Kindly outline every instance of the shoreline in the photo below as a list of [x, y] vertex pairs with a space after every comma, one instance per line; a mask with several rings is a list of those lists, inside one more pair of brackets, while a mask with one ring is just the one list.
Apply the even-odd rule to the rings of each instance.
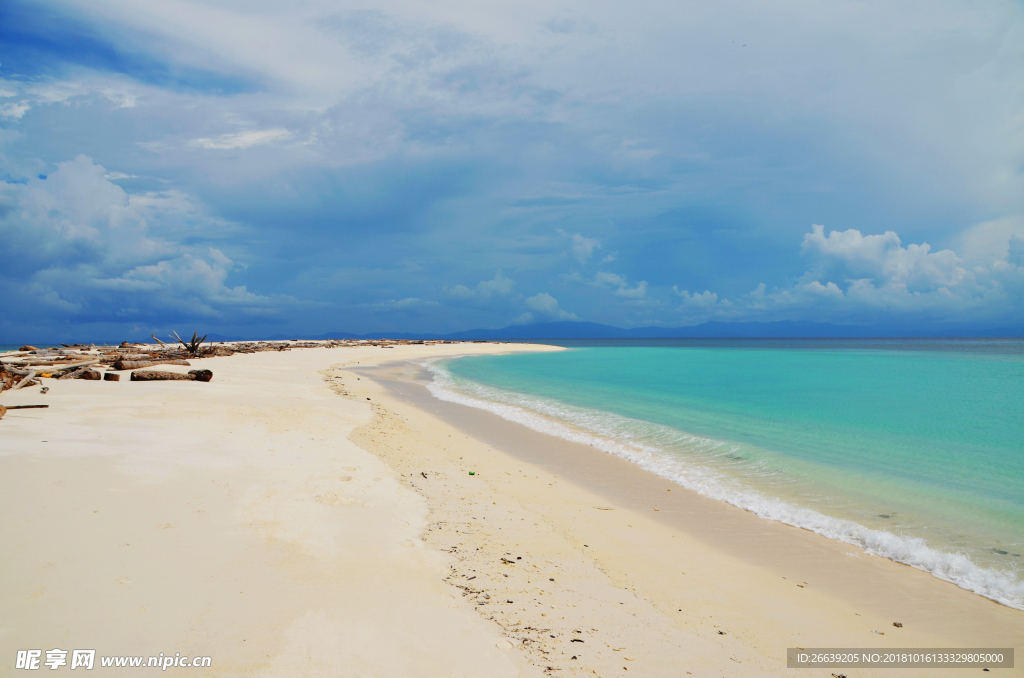
[[[475, 409], [436, 400], [420, 385], [401, 382], [414, 393], [394, 392], [386, 376], [432, 356], [561, 349], [532, 345], [466, 344], [272, 352], [200, 360], [215, 373], [211, 383], [57, 381], [44, 397], [35, 388], [4, 394], [4, 403], [49, 402], [49, 411], [16, 410], [0, 421], [3, 558], [11, 565], [0, 573], [0, 595], [8, 614], [0, 623], [2, 655], [26, 648], [97, 648], [97, 654], [187, 653], [213, 656], [212, 675], [439, 676], [644, 675], [746, 676], [784, 674], [786, 647], [1003, 647], [1021, 644], [1020, 613], [882, 558], [846, 557], [849, 547], [694, 494], [623, 460], [535, 432]], [[832, 588], [852, 568], [867, 575], [863, 585], [880, 603]], [[776, 552], [791, 559], [773, 567], [762, 560]], [[885, 601], [895, 585], [908, 603]], [[789, 533], [800, 548], [775, 548]], [[858, 669], [857, 675], [893, 675], [892, 671]], [[452, 422], [440, 404], [463, 411]]]
[[[1024, 602], [1020, 598], [1024, 588], [1011, 572], [1000, 570], [996, 564], [982, 565], [974, 558], [928, 545], [921, 539], [878, 527], [868, 527], [853, 517], [842, 518], [797, 504], [750, 485], [737, 487], [704, 474], [663, 454], [617, 440], [614, 434], [596, 431], [587, 424], [578, 425], [548, 411], [560, 409], [558, 402], [530, 396], [541, 407], [535, 408], [521, 404], [519, 395], [492, 389], [493, 399], [475, 392], [467, 393], [453, 387], [451, 374], [444, 368], [429, 364], [423, 376], [428, 383], [426, 388], [435, 398], [486, 411], [535, 431], [611, 454], [704, 497], [736, 507], [762, 518], [819, 534], [833, 541], [849, 545], [867, 555], [882, 557], [928, 573], [940, 580], [1018, 611], [1024, 611]], [[648, 423], [617, 414], [611, 416], [640, 426]], [[604, 416], [601, 410], [592, 410], [585, 414]]]
[[[594, 506], [612, 507], [634, 522], [648, 522], [648, 539], [686, 539], [689, 546], [678, 554], [690, 581], [695, 578], [693, 561], [710, 561], [699, 586], [721, 589], [722, 570], [732, 568], [734, 579], [760, 581], [725, 614], [728, 604], [717, 601], [712, 607], [730, 618], [730, 625], [751, 639], [761, 636], [756, 645], [833, 647], [1015, 646], [1024, 638], [1020, 630], [1021, 612], [881, 556], [868, 556], [859, 548], [799, 528], [762, 518], [729, 504], [697, 494], [611, 454], [533, 430], [484, 410], [436, 399], [421, 385], [395, 378], [405, 368], [392, 361], [390, 366], [358, 370], [397, 400], [447, 424], [490, 452], [489, 463], [522, 464], [547, 472], [558, 483], [583, 492], [588, 497], [558, 529], [567, 534], [577, 533], [580, 521], [588, 521], [588, 530], [602, 531], [594, 516], [606, 517], [612, 512], [594, 511]], [[606, 552], [602, 572], [623, 568], [621, 583], [637, 590], [646, 589], [645, 599], [655, 601], [674, 586], [683, 585], [683, 578], [651, 565], [651, 560], [668, 557], [651, 547], [641, 565]], [[632, 578], [636, 569], [646, 569], [647, 586], [638, 588]], [[775, 624], [780, 615], [794, 620], [788, 630]], [[766, 655], [760, 671], [772, 671], [771, 658]], [[593, 543], [588, 544], [587, 557], [594, 558]], [[577, 540], [597, 541], [594, 536], [578, 536]], [[893, 628], [892, 621], [901, 621], [903, 628]], [[809, 603], [811, 588], [817, 598]], [[675, 603], [658, 606], [670, 610]], [[410, 410], [397, 408], [406, 417]]]

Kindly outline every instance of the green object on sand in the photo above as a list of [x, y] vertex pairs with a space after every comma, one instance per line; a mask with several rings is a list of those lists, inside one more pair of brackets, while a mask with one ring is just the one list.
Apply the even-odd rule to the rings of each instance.
[[469, 475], [475, 475], [475, 472], [470, 470]]

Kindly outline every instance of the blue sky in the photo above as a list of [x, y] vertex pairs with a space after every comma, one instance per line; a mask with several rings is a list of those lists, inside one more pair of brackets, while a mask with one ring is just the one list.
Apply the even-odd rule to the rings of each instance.
[[633, 326], [781, 319], [944, 326], [1021, 324], [1024, 301], [1024, 6], [1019, 2], [688, 2], [232, 2], [8, 2], [0, 4], [0, 256], [0, 339], [131, 336], [197, 329], [231, 335], [314, 334], [332, 330], [438, 332], [565, 319]]

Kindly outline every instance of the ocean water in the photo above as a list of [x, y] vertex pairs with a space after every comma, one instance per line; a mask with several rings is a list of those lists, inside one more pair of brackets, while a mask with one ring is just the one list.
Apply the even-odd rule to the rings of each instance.
[[579, 342], [564, 352], [470, 357], [428, 363], [435, 376], [430, 388], [436, 397], [487, 409], [536, 429], [589, 444], [632, 461], [686, 487], [746, 509], [762, 517], [809, 529], [914, 567], [1009, 606], [1024, 610], [1024, 344], [1021, 340], [667, 341], [651, 342]]

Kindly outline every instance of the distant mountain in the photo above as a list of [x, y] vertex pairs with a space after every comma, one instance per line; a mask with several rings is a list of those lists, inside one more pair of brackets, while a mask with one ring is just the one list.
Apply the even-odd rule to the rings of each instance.
[[[312, 336], [299, 333], [241, 337], [209, 333], [208, 341], [235, 341], [309, 339], [318, 340], [339, 339], [486, 340], [642, 339], [695, 338], [882, 338], [905, 337], [910, 338], [969, 337], [1024, 337], [1024, 325], [1010, 326], [951, 326], [940, 329], [889, 325], [846, 325], [801, 321], [753, 322], [709, 322], [694, 326], [676, 327], [646, 327], [626, 329], [592, 322], [561, 321], [528, 325], [516, 325], [493, 329], [476, 329], [446, 334], [398, 332], [375, 332], [360, 334], [338, 331]], [[96, 344], [120, 344], [120, 340], [95, 341]], [[53, 342], [35, 341], [37, 346], [56, 346]]]
[[[528, 325], [516, 325], [495, 329], [477, 329], [447, 334], [425, 334], [394, 332], [376, 332], [360, 335], [344, 332], [332, 332], [313, 337], [301, 337], [311, 339], [447, 339], [451, 340], [538, 339], [620, 339], [661, 338], [853, 338], [878, 337], [1024, 337], [1024, 327], [950, 327], [942, 329], [919, 329], [910, 327], [842, 325], [804, 321], [748, 322], [727, 322], [713, 321], [694, 326], [676, 327], [645, 327], [627, 329], [591, 322], [561, 321]], [[277, 335], [271, 339], [279, 340], [299, 337], [295, 335]]]

